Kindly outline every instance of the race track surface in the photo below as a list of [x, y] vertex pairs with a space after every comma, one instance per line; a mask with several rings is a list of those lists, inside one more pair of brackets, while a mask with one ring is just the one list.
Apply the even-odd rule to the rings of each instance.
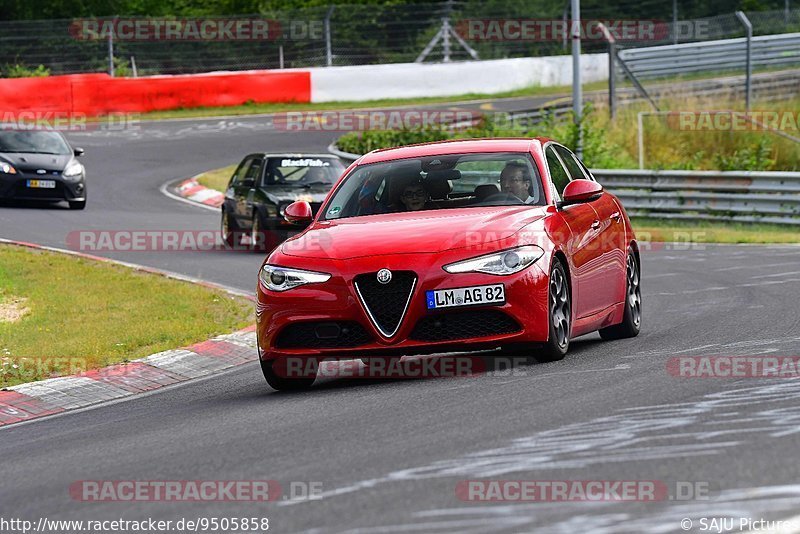
[[[667, 362], [674, 356], [800, 355], [800, 247], [710, 246], [688, 247], [654, 247], [643, 252], [644, 322], [641, 336], [630, 340], [603, 343], [596, 334], [577, 339], [565, 361], [549, 364], [516, 364], [512, 370], [467, 378], [402, 380], [327, 379], [303, 394], [276, 393], [266, 385], [256, 362], [215, 376], [124, 401], [0, 430], [0, 516], [28, 519], [172, 519], [206, 517], [268, 517], [274, 532], [681, 532], [680, 519], [721, 516], [778, 519], [796, 515], [800, 494], [796, 454], [800, 447], [800, 381], [789, 379], [678, 378], [668, 373]], [[73, 145], [85, 147], [90, 199], [85, 212], [70, 212], [66, 207], [0, 206], [0, 236], [64, 248], [67, 232], [79, 230], [212, 230], [218, 227], [218, 214], [167, 198], [158, 190], [165, 182], [238, 161], [248, 151], [323, 151], [336, 133], [277, 132], [263, 126], [263, 118], [143, 123], [138, 131], [68, 135]], [[322, 482], [322, 500], [298, 502], [282, 500], [274, 503], [80, 502], [70, 498], [69, 485], [80, 480], [255, 480]], [[659, 480], [672, 488], [678, 481], [708, 484], [711, 500], [663, 500], [658, 502], [474, 503], [461, 501], [454, 492], [459, 481], [472, 480]], [[99, 254], [191, 275], [245, 290], [253, 289], [261, 259], [258, 254], [213, 252], [133, 252]]]

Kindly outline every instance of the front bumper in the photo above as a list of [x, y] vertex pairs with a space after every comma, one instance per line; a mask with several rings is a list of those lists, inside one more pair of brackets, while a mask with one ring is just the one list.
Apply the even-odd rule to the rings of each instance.
[[[398, 255], [341, 261], [333, 260], [292, 260], [291, 267], [332, 273], [329, 282], [302, 286], [285, 292], [271, 292], [258, 283], [257, 326], [259, 353], [262, 361], [294, 356], [344, 359], [383, 355], [389, 356], [421, 354], [454, 350], [482, 350], [507, 345], [547, 342], [549, 332], [547, 291], [548, 287], [547, 274], [538, 263], [514, 275], [497, 276], [478, 273], [448, 274], [440, 266], [464, 258], [463, 253], [451, 257], [431, 255]], [[375, 272], [383, 267], [395, 271], [413, 270], [418, 277], [406, 313], [395, 335], [390, 338], [383, 336], [370, 319], [355, 290], [353, 279], [359, 274]], [[431, 290], [498, 284], [505, 284], [505, 304], [447, 308], [439, 310], [427, 310], [426, 291]], [[298, 325], [312, 325], [332, 323], [348, 329], [344, 343], [333, 342], [336, 346], [316, 338], [320, 332], [313, 327], [304, 331]], [[454, 320], [470, 321], [469, 325], [461, 324], [456, 336], [437, 340], [436, 330], [424, 326], [453, 324]], [[293, 343], [285, 344], [285, 334], [294, 328]], [[486, 325], [494, 320], [498, 328]], [[469, 313], [454, 319], [460, 313]]]
[[[0, 174], [0, 199], [40, 200], [49, 201], [81, 201], [86, 199], [86, 188], [85, 179], [82, 177], [77, 180], [66, 180], [62, 176], [49, 174], [41, 175], [22, 172], [12, 175]], [[55, 182], [56, 188], [31, 188], [27, 186], [28, 180], [51, 180]]]

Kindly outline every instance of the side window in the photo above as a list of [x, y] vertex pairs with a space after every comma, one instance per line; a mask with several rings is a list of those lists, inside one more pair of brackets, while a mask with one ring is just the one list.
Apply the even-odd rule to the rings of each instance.
[[581, 179], [586, 179], [587, 177], [577, 163], [572, 153], [567, 149], [561, 146], [556, 146], [556, 149], [562, 160], [566, 166], [572, 180]]
[[243, 180], [253, 158], [245, 158], [239, 165], [235, 171], [229, 183], [229, 188], [237, 185]]
[[252, 159], [252, 162], [247, 171], [245, 175], [244, 180], [254, 185], [256, 184], [261, 174], [263, 163], [263, 158], [256, 157]]
[[553, 144], [546, 149], [546, 159], [553, 184], [559, 197], [568, 183], [571, 181], [567, 173], [556, 154]]

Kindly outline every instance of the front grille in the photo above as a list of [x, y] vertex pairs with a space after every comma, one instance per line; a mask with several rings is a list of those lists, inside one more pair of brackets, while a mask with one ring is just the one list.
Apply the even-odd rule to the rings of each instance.
[[398, 330], [406, 311], [416, 282], [416, 274], [411, 271], [394, 271], [388, 284], [381, 284], [377, 279], [377, 273], [369, 273], [356, 276], [354, 281], [359, 296], [373, 323], [384, 336], [391, 337]]
[[474, 310], [468, 311], [444, 313], [423, 318], [416, 325], [411, 335], [411, 339], [422, 341], [441, 341], [463, 339], [508, 334], [520, 331], [521, 327], [515, 320], [500, 310]]
[[[52, 198], [63, 199], [65, 196], [64, 184], [60, 181], [56, 181], [56, 187], [52, 189], [40, 188], [28, 188], [24, 179], [17, 182], [16, 191], [14, 196], [28, 198], [37, 198], [48, 199]], [[52, 178], [46, 176], [45, 177], [33, 178], [43, 180]]]
[[347, 321], [329, 322], [303, 322], [291, 324], [284, 328], [277, 337], [275, 344], [276, 348], [340, 348], [355, 347], [367, 344], [372, 340], [367, 331], [357, 322]]

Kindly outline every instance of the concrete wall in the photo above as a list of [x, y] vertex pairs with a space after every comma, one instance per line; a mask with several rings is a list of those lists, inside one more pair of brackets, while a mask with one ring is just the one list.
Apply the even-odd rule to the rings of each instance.
[[[311, 68], [311, 102], [352, 101], [363, 101], [387, 98], [409, 98], [439, 96], [451, 96], [468, 93], [490, 93], [514, 90], [537, 85], [542, 87], [570, 85], [572, 81], [572, 69], [571, 56], [545, 57], [429, 64], [392, 64], [318, 68]], [[588, 54], [581, 57], [582, 82], [586, 83], [608, 80], [608, 54]]]

